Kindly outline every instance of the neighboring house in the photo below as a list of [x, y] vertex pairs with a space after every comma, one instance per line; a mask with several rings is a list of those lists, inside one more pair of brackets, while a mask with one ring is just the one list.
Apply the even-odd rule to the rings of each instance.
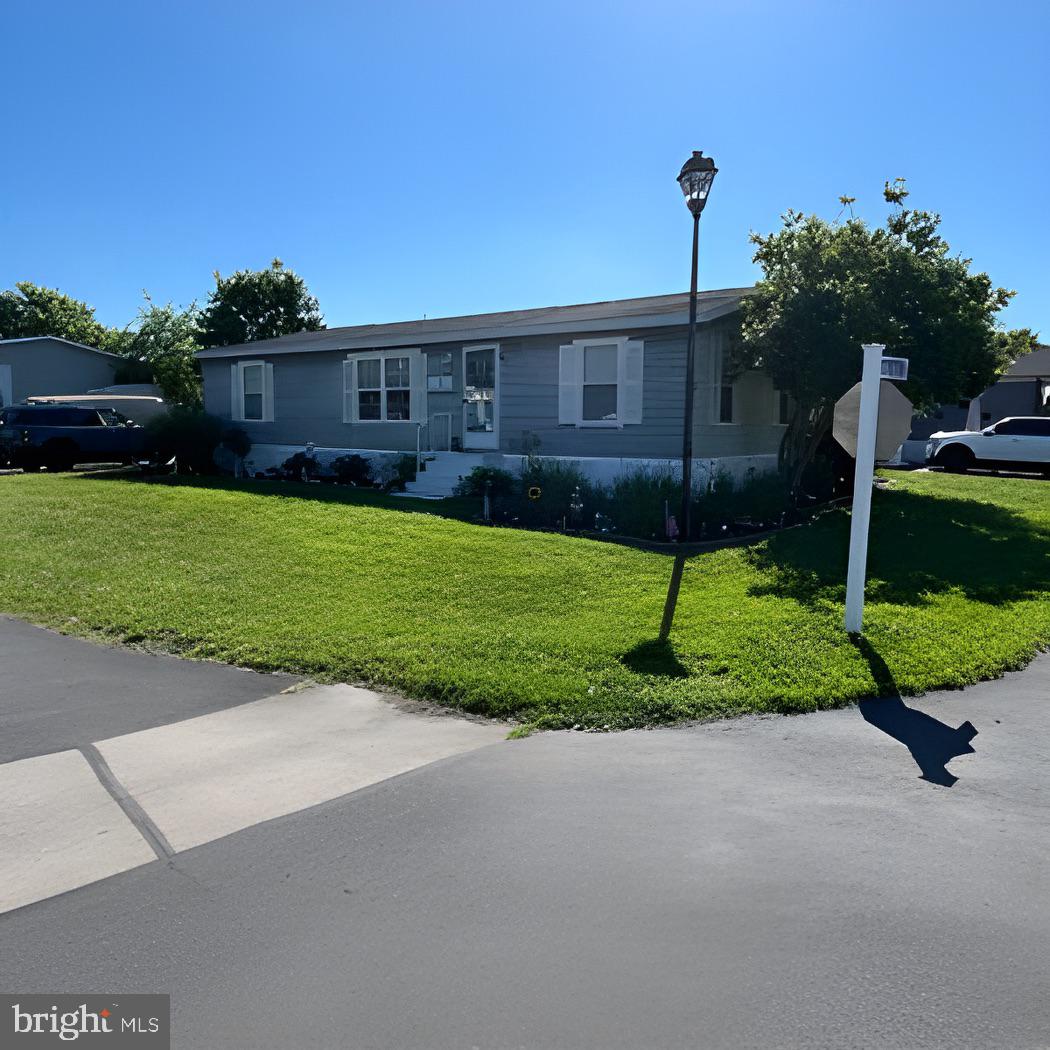
[[[367, 455], [427, 451], [428, 468], [416, 484], [420, 493], [445, 494], [457, 478], [479, 463], [517, 468], [524, 454], [570, 459], [595, 478], [609, 479], [639, 464], [669, 464], [681, 455], [688, 297], [687, 293], [598, 303], [325, 330], [200, 351], [206, 410], [244, 427], [253, 444], [249, 469], [264, 470], [311, 443], [322, 460], [351, 451]], [[749, 467], [772, 468], [785, 424], [786, 402], [764, 374], [749, 372], [732, 379], [724, 369], [729, 333], [735, 328], [740, 301], [749, 288], [703, 292], [699, 300], [694, 456], [740, 474]]]
[[21, 402], [31, 396], [77, 394], [113, 383], [116, 369], [121, 360], [118, 356], [61, 338], [48, 336], [0, 340], [0, 406]]
[[900, 462], [921, 465], [926, 463], [926, 447], [930, 437], [935, 432], [965, 430], [969, 401], [965, 400], [955, 405], [940, 405], [929, 415], [916, 414], [912, 421], [912, 430], [900, 449]]
[[1050, 347], [1041, 345], [1029, 353], [1022, 355], [1000, 378], [995, 384], [970, 402], [965, 429], [977, 431], [1006, 417], [1050, 414]]

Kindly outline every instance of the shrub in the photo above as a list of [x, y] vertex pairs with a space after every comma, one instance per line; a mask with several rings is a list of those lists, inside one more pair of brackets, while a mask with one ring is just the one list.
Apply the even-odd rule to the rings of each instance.
[[229, 428], [222, 433], [221, 440], [222, 446], [228, 450], [240, 460], [244, 460], [250, 452], [252, 445], [251, 439], [243, 428]]
[[319, 472], [319, 462], [315, 457], [306, 452], [297, 452], [283, 462], [280, 469], [280, 473], [285, 479], [295, 481], [308, 480]]
[[757, 473], [752, 469], [741, 482], [722, 470], [713, 477], [706, 491], [701, 492], [696, 502], [693, 513], [694, 521], [702, 533], [705, 527], [720, 529], [723, 525], [747, 523], [757, 526], [772, 526], [778, 524], [790, 504], [788, 486], [783, 477], [774, 473]]
[[222, 421], [196, 408], [176, 405], [167, 412], [149, 421], [146, 428], [149, 433], [152, 445], [163, 460], [176, 456], [179, 471], [196, 474], [213, 474], [218, 470], [214, 461], [214, 453], [220, 442], [223, 432]]
[[[589, 481], [575, 463], [531, 458], [526, 464], [521, 476], [516, 495], [506, 509], [523, 524], [553, 528], [562, 526], [563, 520], [568, 528], [588, 528], [596, 512], [609, 509], [607, 496], [602, 488]], [[571, 504], [577, 491], [583, 507], [575, 521]]]
[[332, 468], [338, 482], [342, 484], [350, 484], [360, 487], [372, 485], [373, 481], [371, 463], [364, 457], [357, 454], [352, 454], [337, 457], [332, 463]]
[[385, 487], [387, 491], [404, 491], [406, 484], [416, 479], [416, 458], [414, 454], [404, 454], [399, 456], [393, 467], [394, 477]]
[[485, 494], [487, 484], [490, 497], [508, 496], [516, 492], [519, 484], [518, 479], [509, 471], [491, 467], [480, 466], [475, 468], [456, 485], [454, 493], [458, 496], [473, 496], [480, 497]]
[[670, 469], [643, 468], [621, 475], [614, 481], [608, 494], [608, 512], [620, 533], [647, 539], [666, 540], [666, 533], [666, 510], [678, 517], [681, 498], [681, 485]]

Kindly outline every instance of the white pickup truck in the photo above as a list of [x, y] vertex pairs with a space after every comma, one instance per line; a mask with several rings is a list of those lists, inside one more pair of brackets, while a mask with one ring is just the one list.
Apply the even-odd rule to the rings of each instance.
[[928, 465], [939, 466], [950, 472], [962, 473], [971, 468], [1001, 469], [1032, 472], [1050, 473], [1050, 417], [1007, 417], [980, 431], [937, 432], [932, 435], [926, 447], [926, 461]]

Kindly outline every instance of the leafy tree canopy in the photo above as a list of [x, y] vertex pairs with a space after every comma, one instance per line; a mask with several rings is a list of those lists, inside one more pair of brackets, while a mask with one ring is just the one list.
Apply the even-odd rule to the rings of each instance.
[[241, 270], [225, 278], [215, 271], [216, 285], [200, 315], [201, 345], [206, 347], [231, 345], [306, 331], [317, 331], [325, 328], [317, 300], [309, 293], [302, 278], [284, 266], [280, 259], [274, 259], [270, 267], [261, 271]]
[[16, 283], [15, 290], [0, 291], [0, 337], [5, 339], [44, 336], [56, 336], [99, 349], [106, 349], [110, 330], [95, 318], [94, 308], [59, 291], [24, 281]]
[[995, 318], [1014, 293], [994, 286], [987, 274], [970, 272], [971, 261], [954, 255], [939, 233], [940, 215], [903, 207], [908, 193], [903, 179], [885, 183], [884, 198], [895, 207], [884, 226], [873, 227], [855, 216], [833, 222], [789, 210], [780, 229], [767, 235], [753, 234], [754, 258], [764, 272], [753, 294], [744, 299], [741, 337], [734, 349], [734, 368], [764, 368], [779, 389], [790, 393], [794, 408], [781, 448], [781, 464], [797, 489], [803, 471], [831, 426], [834, 402], [861, 377], [861, 343], [886, 343], [888, 354], [910, 358], [910, 378], [903, 391], [919, 406], [976, 395], [993, 381], [1003, 361]]
[[134, 325], [112, 335], [108, 348], [130, 359], [128, 365], [118, 370], [118, 382], [156, 382], [167, 400], [190, 406], [199, 406], [201, 402], [200, 366], [194, 354], [201, 348], [199, 341], [199, 310], [194, 303], [182, 311], [169, 303], [158, 307], [147, 294], [145, 306], [141, 307]]
[[1039, 348], [1039, 334], [1028, 328], [1001, 331], [996, 334], [996, 347], [998, 356], [997, 373], [1002, 373], [1021, 357]]

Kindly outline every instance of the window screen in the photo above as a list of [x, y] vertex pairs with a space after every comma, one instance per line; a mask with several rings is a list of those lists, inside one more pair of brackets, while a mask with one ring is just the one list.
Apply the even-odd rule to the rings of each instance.
[[618, 348], [615, 344], [584, 347], [582, 419], [586, 421], [615, 421], [617, 417], [618, 363]]
[[242, 370], [243, 384], [243, 401], [244, 419], [249, 420], [263, 420], [263, 364], [245, 365]]

